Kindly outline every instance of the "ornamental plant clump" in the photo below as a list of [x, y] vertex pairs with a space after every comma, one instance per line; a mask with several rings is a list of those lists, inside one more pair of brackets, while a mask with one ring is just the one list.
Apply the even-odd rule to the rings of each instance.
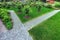
[[26, 8], [25, 10], [25, 14], [29, 14], [29, 8]]
[[60, 8], [60, 2], [55, 2], [55, 6], [56, 8]]
[[41, 8], [41, 6], [39, 5], [37, 6], [38, 12], [39, 12]]
[[29, 14], [30, 12], [29, 8], [26, 8], [25, 11], [25, 18], [29, 18]]
[[18, 12], [22, 12], [22, 5], [19, 5], [18, 8]]
[[8, 30], [12, 29], [13, 27], [12, 28], [13, 23], [12, 25], [12, 20], [9, 13], [6, 9], [0, 9], [0, 20], [1, 18], [4, 25], [5, 25]]

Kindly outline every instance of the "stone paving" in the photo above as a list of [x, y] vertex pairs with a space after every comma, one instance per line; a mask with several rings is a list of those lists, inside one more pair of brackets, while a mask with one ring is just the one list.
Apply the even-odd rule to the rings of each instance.
[[13, 22], [13, 29], [5, 32], [0, 33], [0, 40], [33, 40], [31, 36], [30, 34], [29, 36], [28, 30], [29, 30], [33, 27], [47, 19], [54, 15], [58, 12], [60, 11], [60, 10], [55, 10], [49, 13], [42, 16], [38, 17], [37, 18], [23, 24], [18, 17], [15, 12], [11, 10], [12, 11], [10, 11]]
[[4, 25], [1, 19], [0, 20], [0, 32], [6, 32], [7, 30]]
[[[13, 19], [13, 29], [8, 31], [7, 32], [0, 35], [0, 37], [1, 35], [0, 40], [32, 40], [32, 38], [29, 34], [27, 30], [26, 30], [24, 26], [19, 19], [14, 12], [15, 11], [10, 11], [12, 19]], [[3, 36], [2, 37], [2, 35], [3, 35]]]

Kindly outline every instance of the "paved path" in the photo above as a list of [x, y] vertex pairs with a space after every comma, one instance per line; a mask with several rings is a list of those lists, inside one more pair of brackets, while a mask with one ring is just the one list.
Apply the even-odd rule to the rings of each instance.
[[2, 36], [0, 35], [1, 36], [0, 39], [1, 40], [32, 40], [32, 38], [29, 34], [27, 30], [26, 30], [24, 26], [21, 22], [19, 18], [18, 18], [14, 12], [15, 11], [10, 11], [12, 19], [13, 19], [13, 29], [9, 31], [6, 31], [8, 32], [1, 34], [4, 36]]
[[24, 22], [24, 26], [26, 27], [26, 30], [30, 30], [32, 28], [45, 20], [46, 20], [54, 15], [58, 12], [60, 11], [60, 10], [55, 10], [42, 16], [36, 18], [32, 20], [25, 23]]
[[3, 24], [0, 18], [0, 39], [3, 35], [3, 32], [4, 34], [7, 30]]
[[6, 32], [7, 30], [3, 24], [0, 18], [0, 32]]

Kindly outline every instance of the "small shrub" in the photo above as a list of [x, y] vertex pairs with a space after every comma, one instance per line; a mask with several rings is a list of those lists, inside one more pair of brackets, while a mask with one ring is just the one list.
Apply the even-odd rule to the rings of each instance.
[[9, 30], [13, 28], [12, 25], [13, 25], [12, 22], [10, 15], [8, 14], [9, 12], [5, 9], [0, 9], [0, 17], [8, 30]]
[[50, 5], [46, 6], [49, 8], [52, 8], [52, 6]]
[[22, 6], [20, 4], [18, 7], [18, 12], [22, 12]]
[[38, 9], [38, 13], [41, 9], [41, 6], [39, 5], [38, 4], [36, 8]]
[[25, 14], [29, 14], [29, 8], [26, 8], [25, 10]]
[[55, 5], [56, 8], [60, 8], [60, 3], [59, 5]]

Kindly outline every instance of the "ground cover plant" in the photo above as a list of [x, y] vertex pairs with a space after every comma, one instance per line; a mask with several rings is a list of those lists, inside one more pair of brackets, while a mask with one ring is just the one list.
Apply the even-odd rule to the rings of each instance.
[[0, 8], [0, 18], [5, 26], [7, 26], [5, 27], [9, 30], [13, 28], [12, 26], [13, 26], [12, 20], [10, 16], [10, 13], [5, 9]]
[[57, 13], [57, 14], [45, 21], [35, 27], [30, 30], [29, 31], [29, 32], [32, 36], [34, 40], [60, 40], [60, 12]]
[[50, 8], [44, 7], [39, 4], [34, 4], [36, 3], [32, 4], [34, 3], [28, 5], [28, 4], [23, 5], [25, 6], [21, 8], [21, 12], [16, 14], [18, 15], [19, 19], [20, 18], [23, 23], [32, 19], [39, 16], [44, 14], [53, 10], [54, 9]]
[[[25, 22], [31, 19], [39, 16], [44, 14], [53, 10], [54, 9], [50, 9], [45, 7], [41, 7], [41, 10], [40, 8], [38, 12], [37, 9], [38, 8], [33, 7], [32, 6], [30, 11], [32, 12], [29, 13], [25, 12], [27, 13], [23, 12], [19, 14], [17, 14], [23, 23], [24, 22]], [[26, 10], [24, 11], [29, 11], [27, 10]]]
[[[27, 4], [24, 4], [20, 2], [9, 2], [9, 3], [3, 3], [1, 4], [1, 8], [4, 8], [9, 10], [14, 10], [19, 18], [21, 19], [22, 22], [24, 23], [24, 22], [28, 21], [36, 17], [37, 17], [53, 10], [52, 8], [44, 7], [44, 6], [42, 6], [42, 3], [37, 1], [37, 2], [32, 2]], [[4, 4], [4, 5], [3, 4]], [[3, 6], [2, 6], [3, 5]]]

